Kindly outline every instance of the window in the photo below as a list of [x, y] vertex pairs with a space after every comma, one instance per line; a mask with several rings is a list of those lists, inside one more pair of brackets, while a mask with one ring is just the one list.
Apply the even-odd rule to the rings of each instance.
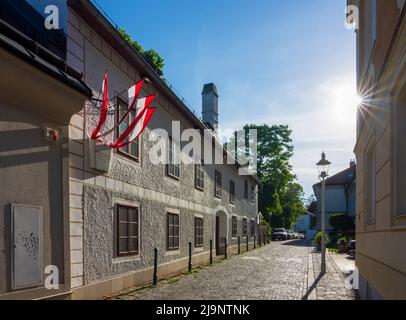
[[235, 238], [237, 237], [238, 233], [237, 226], [238, 226], [237, 222], [237, 218], [238, 217], [234, 216], [232, 218], [232, 237]]
[[371, 25], [372, 31], [372, 41], [376, 41], [377, 37], [377, 22], [378, 18], [377, 11], [377, 0], [372, 0], [371, 11], [372, 22]]
[[248, 201], [248, 182], [246, 181], [244, 181], [244, 199], [247, 199]]
[[376, 209], [376, 162], [374, 146], [373, 144], [367, 154], [367, 166], [366, 164], [367, 172], [366, 186], [367, 196], [367, 207], [366, 205], [367, 212], [366, 223], [371, 224], [375, 223]]
[[243, 218], [242, 223], [242, 233], [243, 237], [247, 236], [248, 235], [248, 231], [247, 220], [246, 218]]
[[[118, 152], [132, 158], [138, 162], [140, 154], [140, 148], [139, 137], [133, 142], [125, 147], [118, 149]], [[133, 110], [120, 125], [117, 131], [117, 137], [121, 135], [128, 127], [135, 117], [135, 110]], [[117, 102], [117, 106], [119, 111], [116, 121], [118, 123], [128, 110], [128, 103], [118, 97]], [[128, 142], [128, 136], [124, 141], [124, 143]]]
[[215, 171], [215, 197], [220, 198], [221, 198], [222, 192], [221, 188], [222, 186], [222, 180], [221, 173], [217, 171]]
[[203, 165], [201, 164], [196, 164], [195, 167], [195, 187], [200, 190], [204, 190], [204, 172]]
[[256, 188], [255, 184], [251, 184], [251, 196], [250, 196], [252, 204], [253, 203], [255, 203], [256, 192]]
[[167, 237], [168, 235], [167, 242], [167, 248], [169, 251], [178, 250], [179, 248], [179, 219], [179, 215], [177, 214], [168, 213], [167, 216]]
[[117, 205], [117, 232], [118, 256], [122, 256], [139, 255], [139, 208]]
[[230, 198], [229, 200], [231, 204], [234, 204], [235, 202], [235, 185], [234, 181], [230, 181]]
[[195, 220], [195, 247], [198, 248], [203, 247], [203, 218], [200, 218], [196, 217]]
[[[395, 212], [396, 216], [406, 216], [406, 197], [404, 196], [406, 191], [406, 179], [404, 178], [406, 174], [406, 169], [405, 165], [406, 161], [406, 142], [404, 138], [406, 134], [406, 93], [400, 94], [400, 96], [396, 106], [394, 117], [395, 135], [394, 134], [395, 157], [395, 170], [396, 174], [394, 175], [396, 208]], [[406, 92], [405, 88], [403, 88], [403, 92]]]
[[169, 140], [168, 160], [167, 169], [167, 175], [177, 180], [179, 180], [180, 174], [180, 157], [179, 155], [180, 151], [179, 144], [170, 137]]
[[253, 220], [251, 220], [250, 225], [250, 234], [252, 238], [255, 234], [255, 221]]

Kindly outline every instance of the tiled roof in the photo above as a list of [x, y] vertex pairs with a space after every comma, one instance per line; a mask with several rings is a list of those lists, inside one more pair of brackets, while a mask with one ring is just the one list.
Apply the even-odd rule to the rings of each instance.
[[[352, 183], [356, 177], [356, 165], [354, 165], [330, 177], [326, 180], [326, 186], [344, 185], [348, 185]], [[321, 186], [321, 182], [320, 182], [316, 184], [313, 186]]]

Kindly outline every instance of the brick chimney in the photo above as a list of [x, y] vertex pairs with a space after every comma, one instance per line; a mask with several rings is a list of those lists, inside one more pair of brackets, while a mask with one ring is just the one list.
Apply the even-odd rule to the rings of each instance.
[[208, 83], [210, 84], [205, 84], [203, 89], [202, 96], [202, 118], [203, 122], [211, 128], [217, 133], [218, 129], [218, 97], [219, 97], [216, 85], [213, 83]]

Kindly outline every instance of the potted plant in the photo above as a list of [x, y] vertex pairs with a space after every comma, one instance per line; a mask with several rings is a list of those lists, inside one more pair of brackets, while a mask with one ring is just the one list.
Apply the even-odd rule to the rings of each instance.
[[[316, 244], [316, 249], [319, 251], [321, 251], [321, 247], [322, 235], [323, 233], [322, 232], [318, 232], [316, 235], [314, 240]], [[329, 242], [329, 238], [327, 233], [325, 233], [325, 238], [326, 246]]]
[[340, 238], [337, 242], [337, 246], [340, 254], [341, 253], [345, 253], [347, 249], [348, 243], [347, 238], [345, 237]]

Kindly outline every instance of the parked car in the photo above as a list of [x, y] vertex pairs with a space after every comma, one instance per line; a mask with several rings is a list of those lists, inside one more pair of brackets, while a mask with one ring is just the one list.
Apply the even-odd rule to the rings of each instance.
[[288, 232], [283, 228], [275, 228], [272, 235], [272, 239], [273, 241], [282, 240], [288, 240], [289, 238]]
[[348, 255], [353, 258], [355, 258], [356, 252], [356, 240], [351, 240], [348, 244], [347, 251]]
[[288, 239], [295, 239], [295, 234], [293, 230], [289, 230], [287, 231], [288, 235]]

